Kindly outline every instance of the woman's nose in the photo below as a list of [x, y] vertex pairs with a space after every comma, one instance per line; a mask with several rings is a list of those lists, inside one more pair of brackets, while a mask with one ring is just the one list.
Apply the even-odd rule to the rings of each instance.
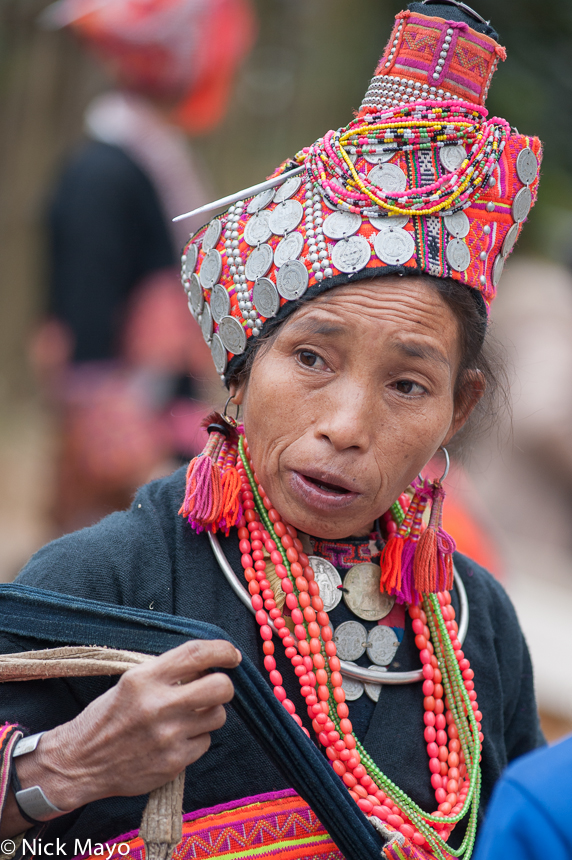
[[336, 391], [330, 390], [324, 401], [320, 406], [320, 415], [316, 425], [316, 433], [323, 438], [327, 439], [335, 449], [339, 451], [350, 449], [365, 451], [371, 446], [375, 408], [372, 394], [366, 386], [361, 386], [354, 383], [349, 385], [339, 386]]

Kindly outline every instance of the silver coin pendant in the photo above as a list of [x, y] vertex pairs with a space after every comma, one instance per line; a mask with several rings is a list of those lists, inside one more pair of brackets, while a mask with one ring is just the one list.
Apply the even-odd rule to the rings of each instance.
[[369, 261], [371, 256], [371, 247], [365, 237], [358, 235], [354, 235], [349, 238], [338, 241], [333, 250], [331, 257], [333, 265], [341, 272], [348, 273], [354, 273], [359, 271], [365, 267]]
[[446, 250], [446, 257], [448, 262], [452, 269], [461, 272], [466, 270], [470, 264], [471, 260], [470, 251], [465, 242], [461, 239], [457, 238], [452, 238], [448, 244]]
[[253, 214], [267, 207], [274, 199], [275, 191], [272, 187], [271, 189], [267, 189], [260, 192], [250, 200], [247, 206], [247, 211], [249, 214]]
[[344, 675], [342, 677], [342, 687], [345, 693], [346, 701], [356, 701], [363, 695], [365, 687], [364, 683], [360, 680], [348, 677]]
[[464, 211], [460, 210], [459, 211], [451, 214], [445, 215], [443, 221], [448, 232], [452, 237], [463, 239], [468, 235], [470, 228], [470, 222], [468, 217]]
[[334, 632], [334, 640], [336, 644], [337, 654], [340, 660], [355, 661], [364, 654], [367, 646], [367, 630], [363, 625], [356, 621], [346, 621], [339, 625]]
[[324, 604], [324, 611], [329, 612], [338, 606], [342, 598], [342, 593], [341, 589], [342, 581], [340, 575], [334, 565], [326, 559], [316, 556], [309, 556], [309, 563], [314, 571], [316, 581], [320, 590], [320, 597]]
[[516, 162], [516, 168], [518, 176], [521, 182], [526, 185], [530, 185], [536, 177], [538, 172], [538, 161], [536, 156], [530, 147], [524, 147], [518, 154]]
[[246, 262], [245, 269], [245, 274], [248, 281], [255, 281], [260, 277], [265, 276], [271, 268], [273, 260], [273, 251], [270, 245], [266, 244], [262, 244], [252, 250]]
[[516, 223], [511, 226], [506, 235], [503, 241], [502, 248], [502, 254], [505, 258], [511, 253], [514, 246], [517, 240], [519, 232], [519, 225], [520, 224]]
[[222, 269], [222, 259], [218, 249], [212, 248], [203, 259], [199, 273], [201, 285], [206, 289], [212, 289], [219, 279]]
[[275, 193], [274, 200], [276, 203], [280, 203], [294, 196], [299, 189], [302, 183], [302, 178], [299, 174], [298, 176], [291, 177], [278, 187]]
[[202, 249], [206, 254], [216, 246], [220, 238], [222, 230], [222, 223], [216, 219], [211, 221], [205, 232], [202, 242]]
[[253, 295], [252, 299], [257, 311], [262, 317], [269, 318], [276, 316], [280, 306], [280, 297], [274, 284], [269, 278], [263, 277], [256, 280], [253, 289]]
[[226, 289], [219, 283], [214, 286], [211, 296], [210, 308], [214, 322], [218, 324], [222, 318], [230, 313], [230, 306], [231, 308], [230, 298]]
[[382, 262], [392, 266], [402, 265], [411, 259], [415, 251], [415, 243], [411, 234], [404, 229], [399, 228], [380, 231], [376, 236], [374, 242], [375, 253]]
[[334, 240], [338, 240], [349, 237], [356, 233], [360, 228], [362, 221], [360, 214], [348, 212], [337, 211], [327, 216], [323, 224], [323, 231], [326, 236]]
[[266, 210], [262, 210], [250, 218], [246, 224], [244, 231], [244, 238], [247, 243], [252, 246], [257, 246], [267, 241], [273, 235], [268, 223], [270, 213]]
[[289, 261], [298, 259], [304, 247], [304, 238], [299, 232], [293, 232], [286, 235], [278, 244], [274, 252], [274, 263], [279, 268]]
[[214, 365], [217, 372], [220, 375], [224, 374], [227, 366], [227, 353], [225, 348], [219, 335], [215, 333], [212, 338], [210, 347]]
[[385, 617], [391, 610], [395, 602], [395, 598], [380, 591], [380, 585], [381, 571], [380, 566], [371, 562], [365, 562], [354, 565], [346, 574], [343, 582], [344, 588], [343, 597], [348, 608], [358, 617], [368, 621], [377, 621]]
[[467, 157], [466, 148], [461, 144], [455, 145], [447, 145], [442, 147], [439, 152], [441, 163], [446, 170], [451, 173], [456, 171]]
[[386, 666], [391, 663], [400, 644], [399, 640], [391, 627], [379, 624], [369, 631], [366, 650], [369, 657], [376, 666]]
[[306, 267], [298, 260], [294, 260], [284, 263], [278, 270], [276, 278], [276, 284], [279, 294], [284, 298], [288, 300], [294, 300], [299, 298], [306, 292], [309, 281], [309, 276]]
[[242, 325], [233, 317], [229, 315], [222, 318], [219, 327], [218, 334], [225, 348], [230, 352], [236, 355], [243, 353], [246, 347], [247, 340], [245, 331]]
[[388, 163], [374, 167], [368, 174], [368, 181], [385, 192], [391, 194], [396, 194], [404, 191], [407, 186], [407, 179], [403, 170], [396, 165]]

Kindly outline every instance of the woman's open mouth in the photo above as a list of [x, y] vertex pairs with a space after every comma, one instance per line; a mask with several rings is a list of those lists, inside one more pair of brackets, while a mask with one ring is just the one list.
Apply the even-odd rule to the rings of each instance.
[[307, 475], [300, 476], [305, 480], [313, 484], [319, 488], [319, 489], [334, 493], [341, 494], [346, 494], [350, 491], [339, 485], [315, 479]]
[[325, 511], [346, 507], [350, 505], [359, 497], [360, 493], [350, 489], [346, 481], [338, 483], [335, 476], [331, 475], [323, 476], [317, 471], [312, 473], [292, 471], [290, 479], [290, 488], [294, 495], [299, 497], [305, 505], [318, 510]]

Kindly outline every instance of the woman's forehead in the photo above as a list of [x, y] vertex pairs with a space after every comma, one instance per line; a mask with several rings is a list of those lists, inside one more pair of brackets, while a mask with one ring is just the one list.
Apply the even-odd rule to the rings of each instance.
[[311, 325], [318, 326], [323, 333], [342, 333], [348, 326], [372, 323], [389, 323], [393, 320], [406, 329], [441, 327], [450, 324], [455, 325], [455, 316], [437, 291], [422, 277], [403, 278], [397, 277], [385, 277], [376, 279], [359, 281], [350, 285], [339, 286], [315, 298], [298, 309], [286, 324], [290, 327], [299, 328]]

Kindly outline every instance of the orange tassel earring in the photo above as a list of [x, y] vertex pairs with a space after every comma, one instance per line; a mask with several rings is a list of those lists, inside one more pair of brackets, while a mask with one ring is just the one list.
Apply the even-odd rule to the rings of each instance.
[[431, 486], [432, 503], [429, 524], [419, 539], [415, 553], [413, 564], [414, 582], [416, 591], [422, 594], [433, 593], [450, 589], [453, 585], [453, 566], [452, 555], [456, 548], [455, 541], [442, 527], [442, 515], [445, 493], [442, 484], [448, 473], [450, 464], [449, 455], [445, 447], [441, 447], [446, 459], [445, 472], [441, 478], [435, 480]]

